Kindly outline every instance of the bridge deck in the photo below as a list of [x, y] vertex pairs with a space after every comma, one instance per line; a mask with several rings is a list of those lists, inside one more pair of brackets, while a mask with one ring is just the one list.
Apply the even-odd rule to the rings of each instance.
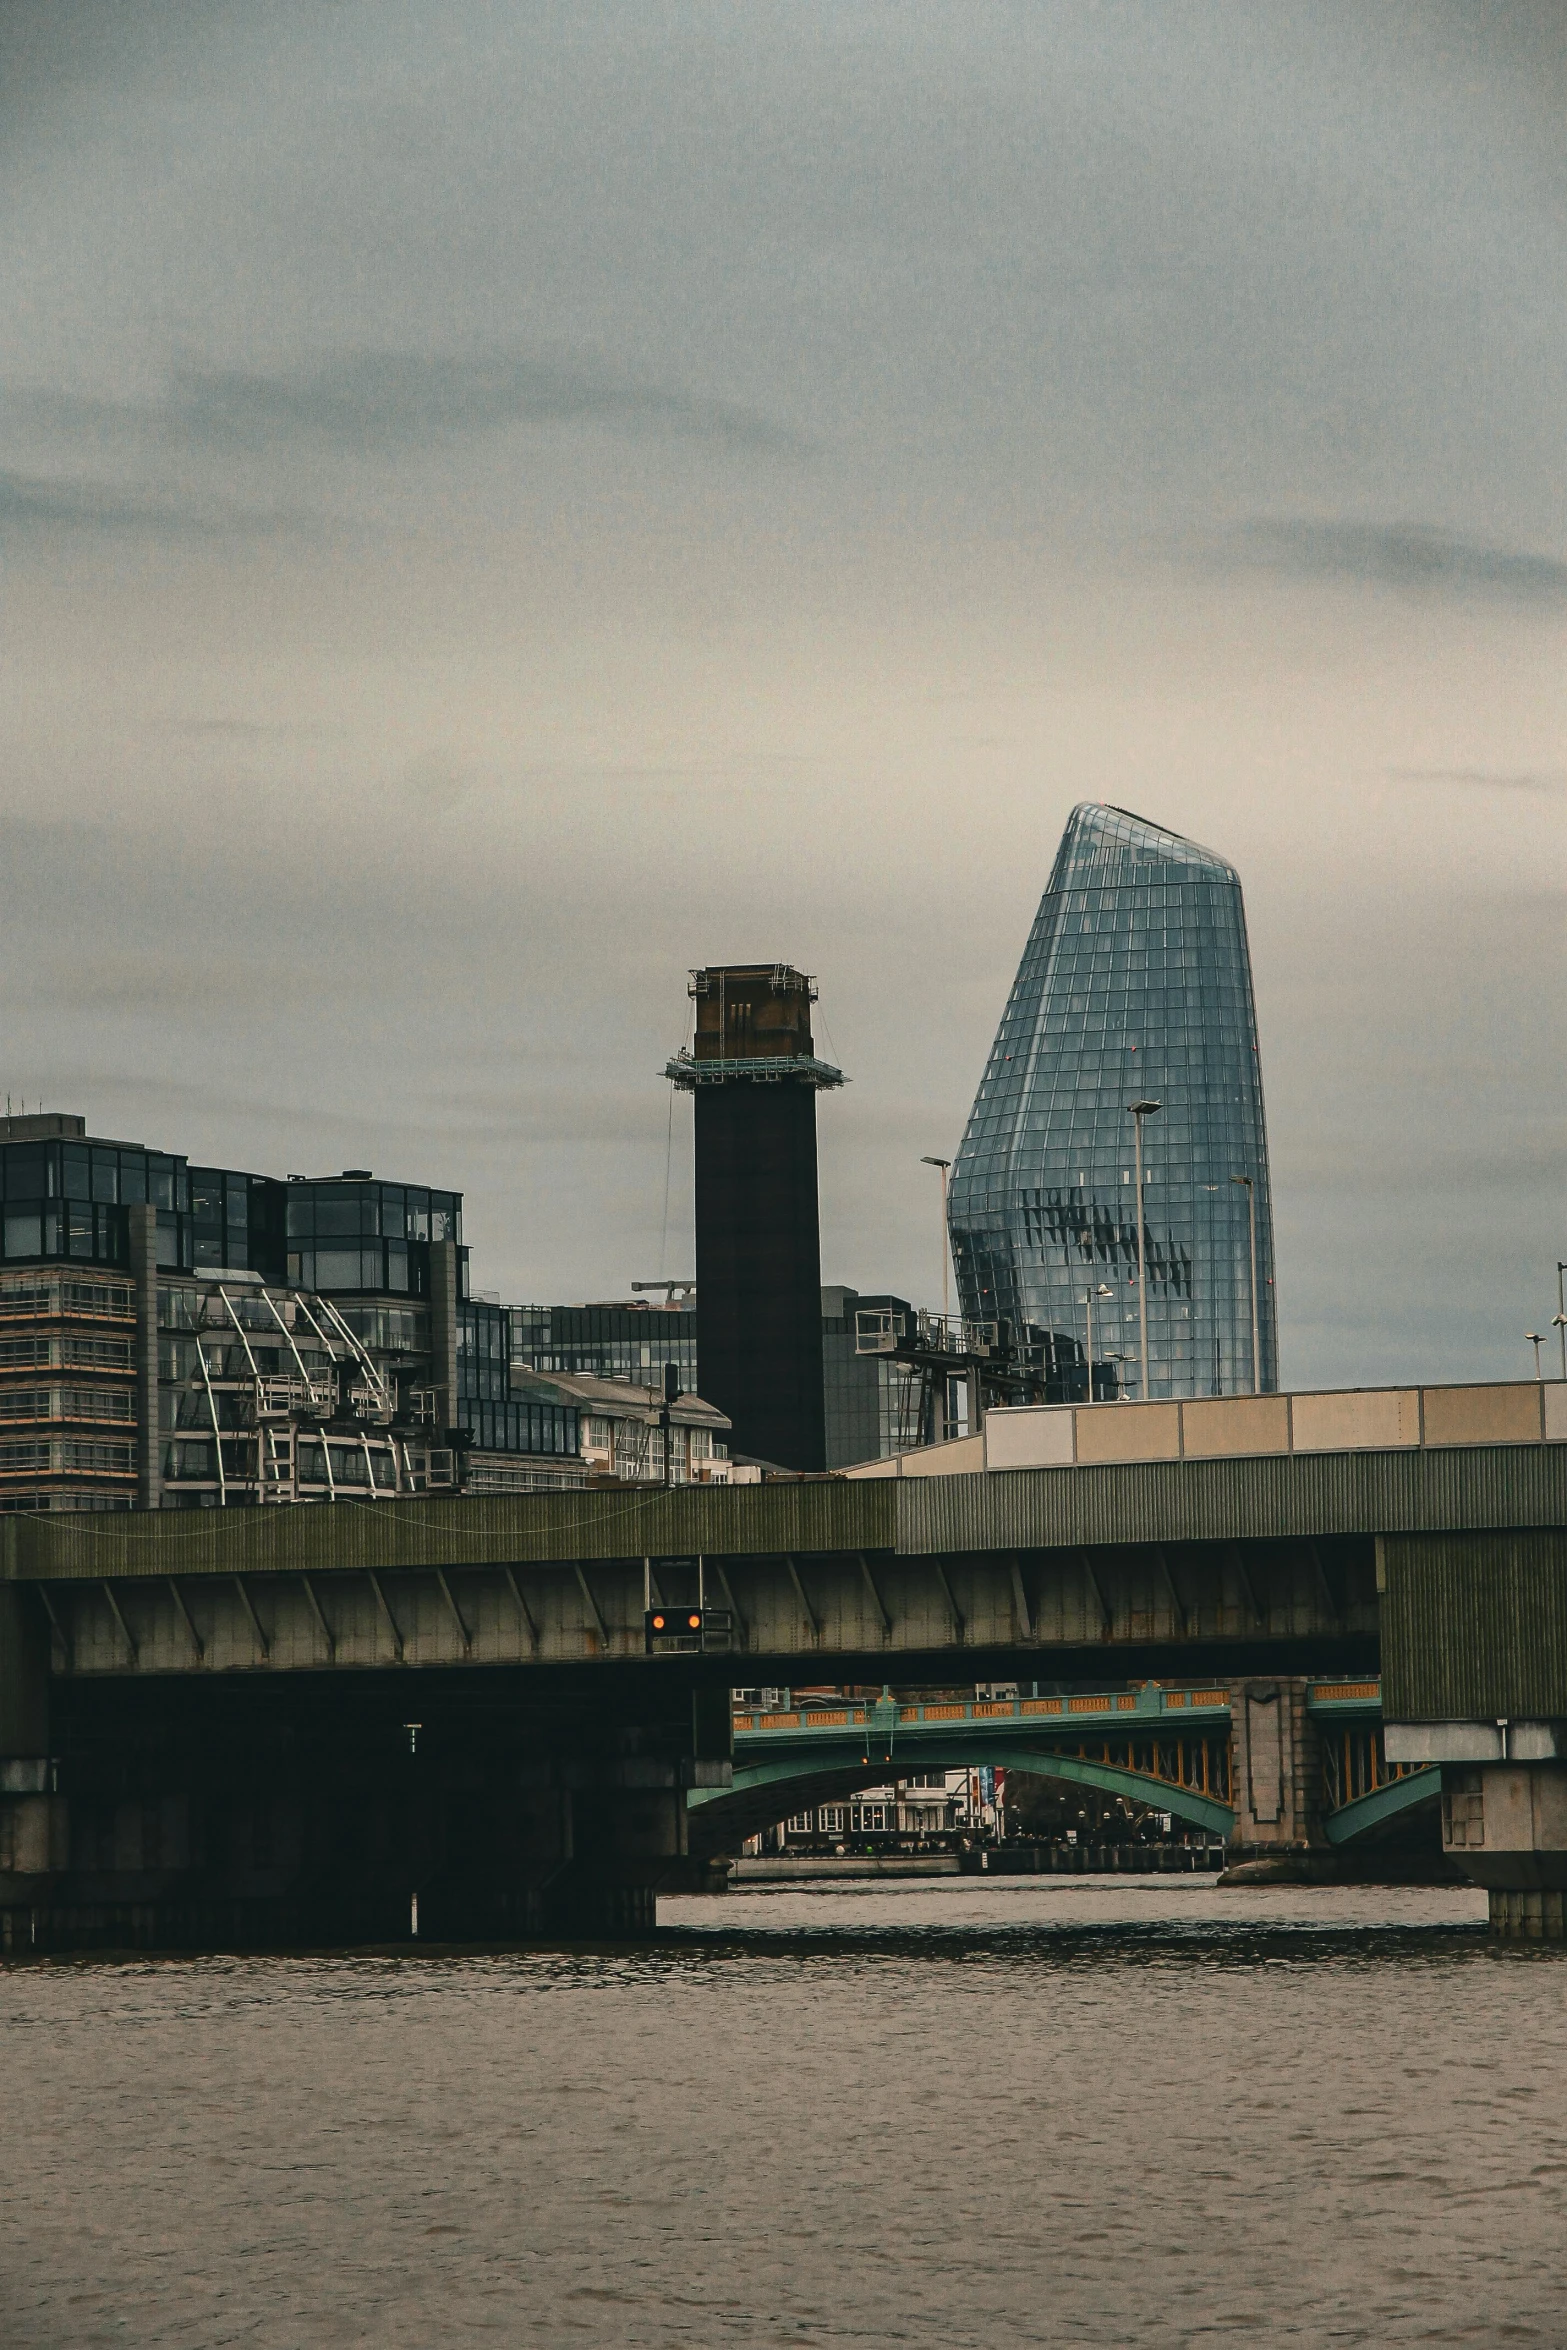
[[1185, 1651], [1184, 1674], [1252, 1669], [1365, 1671], [1376, 1663], [1378, 1540], [1403, 1534], [1567, 1526], [1567, 1445], [1544, 1443], [1023, 1470], [969, 1477], [780, 1483], [751, 1488], [419, 1499], [225, 1511], [19, 1516], [0, 1521], [0, 1576], [39, 1588], [54, 1624], [56, 1670], [78, 1673], [580, 1662], [641, 1656], [645, 1578], [661, 1600], [687, 1604], [703, 1559], [711, 1600], [730, 1610], [750, 1678], [785, 1678], [802, 1655], [865, 1665], [951, 1653], [1121, 1650], [1128, 1673], [1162, 1671], [1162, 1651]]

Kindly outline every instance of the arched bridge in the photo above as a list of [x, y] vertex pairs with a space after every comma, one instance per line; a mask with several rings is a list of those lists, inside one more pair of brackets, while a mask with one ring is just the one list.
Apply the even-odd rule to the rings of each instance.
[[[1000, 1700], [882, 1701], [735, 1714], [733, 1787], [691, 1789], [689, 1834], [692, 1854], [717, 1858], [783, 1817], [922, 1770], [995, 1764], [1133, 1799], [1228, 1840], [1235, 1832], [1235, 1709], [1229, 1687], [1169, 1689], [1152, 1684], [1135, 1690]], [[1382, 1747], [1379, 1683], [1314, 1681], [1304, 1686], [1305, 1711], [1313, 1733], [1318, 1818], [1327, 1843], [1340, 1846], [1373, 1834], [1439, 1792], [1439, 1771], [1389, 1764]]]

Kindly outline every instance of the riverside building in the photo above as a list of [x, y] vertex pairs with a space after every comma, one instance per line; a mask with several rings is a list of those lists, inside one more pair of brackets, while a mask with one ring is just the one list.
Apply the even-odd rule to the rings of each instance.
[[0, 1120], [0, 1511], [204, 1507], [436, 1491], [517, 1490], [584, 1483], [579, 1410], [569, 1399], [515, 1392], [505, 1312], [470, 1298], [459, 1193], [376, 1180], [368, 1170], [288, 1180], [191, 1164], [185, 1156], [87, 1134], [83, 1118], [53, 1114]]
[[[1049, 1333], [1072, 1333], [1086, 1354], [1091, 1310], [1094, 1358], [1078, 1392], [1166, 1397], [1273, 1390], [1278, 1385], [1272, 1227], [1261, 1074], [1242, 890], [1236, 869], [1214, 853], [1128, 812], [1087, 803], [1071, 812], [952, 1171], [949, 1226], [963, 1314], [977, 1322], [1008, 1321], [1041, 1344]], [[1144, 1171], [1139, 1215], [1134, 1103], [1142, 1103]], [[1146, 1294], [1147, 1363], [1141, 1361], [1139, 1236]]]

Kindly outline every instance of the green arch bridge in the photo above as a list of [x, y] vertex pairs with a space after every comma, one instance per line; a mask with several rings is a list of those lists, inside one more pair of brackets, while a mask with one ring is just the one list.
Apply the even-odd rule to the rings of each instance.
[[[1035, 1698], [813, 1705], [735, 1713], [733, 1787], [689, 1790], [690, 1843], [693, 1854], [716, 1858], [783, 1816], [919, 1770], [993, 1764], [1130, 1798], [1227, 1840], [1235, 1834], [1233, 1704], [1228, 1686], [1171, 1689], [1151, 1684], [1131, 1691], [1062, 1694]], [[1380, 1683], [1315, 1680], [1302, 1690], [1318, 1779], [1316, 1806], [1326, 1842], [1340, 1847], [1379, 1833], [1418, 1805], [1437, 1802], [1440, 1770], [1389, 1763], [1382, 1745]]]

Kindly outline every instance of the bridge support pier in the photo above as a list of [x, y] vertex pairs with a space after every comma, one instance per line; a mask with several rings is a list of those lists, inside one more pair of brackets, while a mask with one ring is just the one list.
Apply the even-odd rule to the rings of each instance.
[[32, 1944], [36, 1909], [67, 1862], [68, 1810], [54, 1789], [54, 1772], [49, 1757], [50, 1711], [50, 1634], [47, 1620], [31, 1589], [0, 1582], [0, 1951]]
[[[1473, 1766], [1447, 1765], [1442, 1770], [1443, 1849], [1473, 1881], [1487, 1888], [1492, 1933], [1503, 1939], [1567, 1940], [1567, 1761], [1553, 1758]], [[1522, 1735], [1526, 1744], [1557, 1742], [1555, 1725], [1510, 1725], [1513, 1741]]]
[[1307, 1704], [1308, 1682], [1299, 1678], [1255, 1678], [1234, 1685], [1232, 1695], [1230, 1783], [1235, 1825], [1229, 1844], [1232, 1861], [1329, 1848], [1322, 1822], [1320, 1744]]
[[1390, 1761], [1441, 1766], [1443, 1851], [1466, 1876], [1487, 1890], [1492, 1932], [1503, 1939], [1567, 1940], [1567, 1723], [1556, 1721], [1465, 1721], [1389, 1722], [1384, 1736]]

